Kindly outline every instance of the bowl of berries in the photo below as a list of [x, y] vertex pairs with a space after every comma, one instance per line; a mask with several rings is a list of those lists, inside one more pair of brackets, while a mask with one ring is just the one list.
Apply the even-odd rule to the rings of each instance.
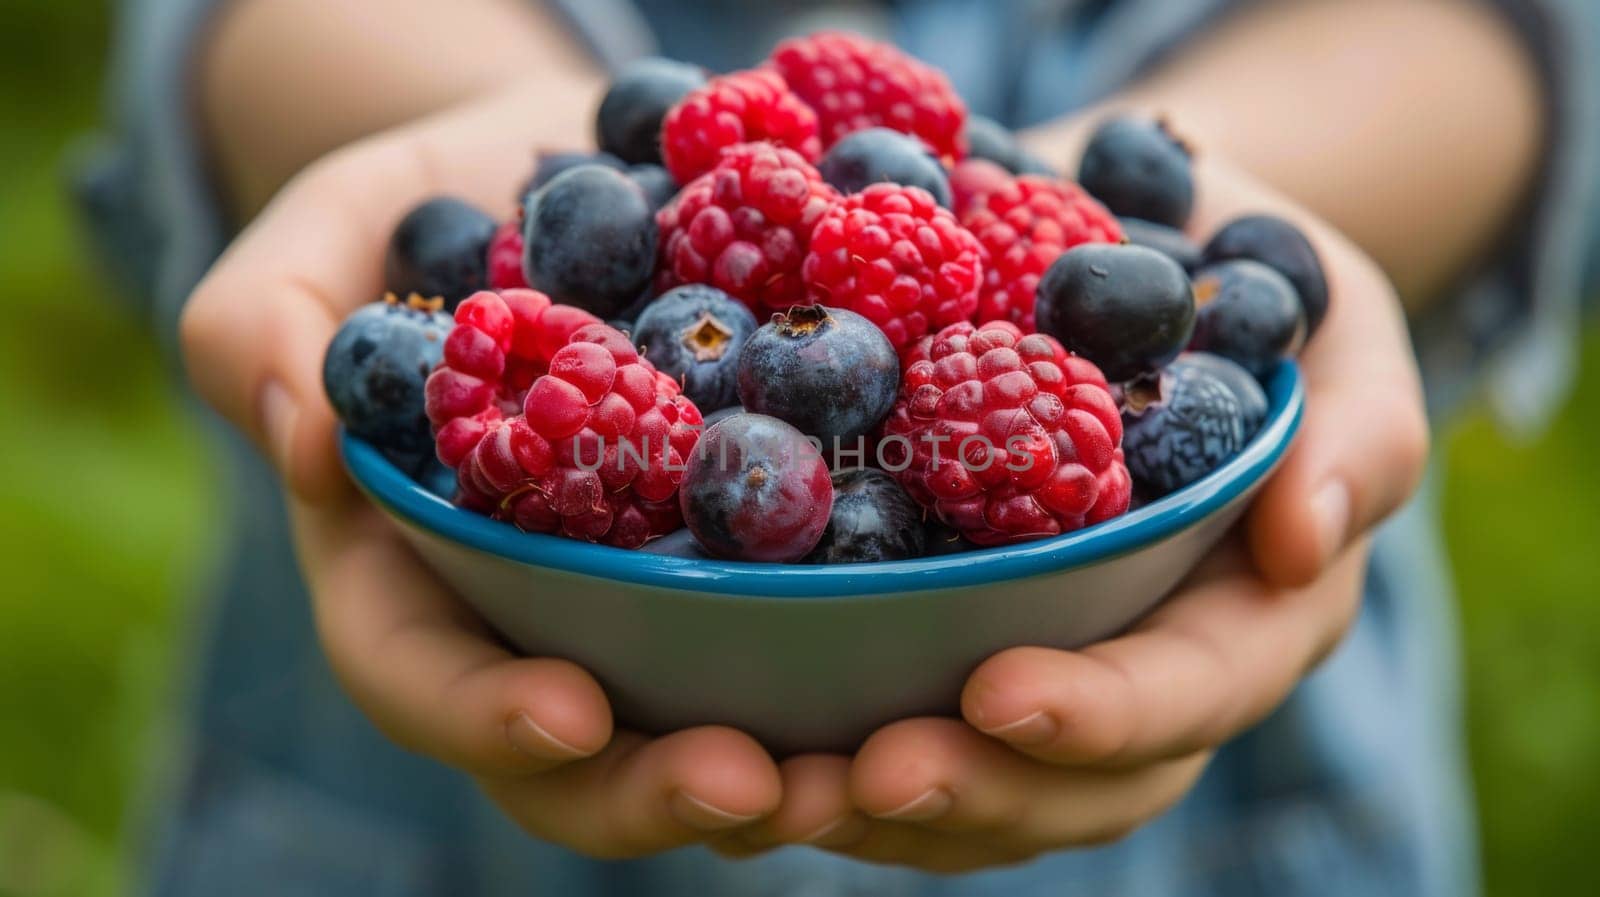
[[[895, 718], [955, 712], [964, 679], [985, 657], [1018, 644], [1078, 648], [1126, 630], [1167, 596], [1237, 520], [1295, 438], [1306, 396], [1295, 358], [1327, 306], [1326, 286], [1312, 247], [1287, 221], [1259, 216], [1232, 222], [1201, 247], [1181, 234], [1192, 200], [1187, 148], [1159, 122], [1116, 118], [1091, 140], [1077, 184], [1022, 152], [1005, 129], [966, 114], [941, 74], [887, 46], [825, 33], [782, 43], [767, 68], [718, 76], [655, 59], [621, 72], [599, 111], [600, 154], [547, 156], [505, 221], [443, 196], [420, 205], [397, 226], [385, 267], [389, 295], [351, 315], [330, 344], [323, 373], [351, 478], [393, 521], [424, 562], [519, 651], [577, 661], [602, 681], [620, 724], [654, 733], [714, 722], [744, 729], [778, 753], [847, 749]], [[904, 119], [888, 107], [832, 122], [818, 66], [861, 66], [919, 90], [949, 115]]]

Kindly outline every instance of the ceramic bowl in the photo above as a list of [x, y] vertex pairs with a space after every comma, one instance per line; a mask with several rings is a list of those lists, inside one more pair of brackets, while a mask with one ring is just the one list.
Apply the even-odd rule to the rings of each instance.
[[880, 725], [911, 716], [956, 714], [963, 681], [979, 662], [1003, 649], [1025, 644], [1074, 649], [1120, 633], [1155, 607], [1232, 526], [1288, 448], [1301, 422], [1305, 390], [1296, 365], [1285, 362], [1267, 382], [1268, 419], [1244, 451], [1199, 482], [1114, 520], [1047, 540], [910, 561], [826, 566], [769, 565], [682, 558], [606, 547], [523, 531], [455, 507], [417, 485], [369, 445], [346, 435], [342, 444], [346, 464], [357, 485], [392, 517], [423, 560], [522, 652], [570, 659], [592, 672], [608, 691], [619, 726], [661, 733], [699, 724], [727, 724], [749, 732], [776, 753], [851, 750]]

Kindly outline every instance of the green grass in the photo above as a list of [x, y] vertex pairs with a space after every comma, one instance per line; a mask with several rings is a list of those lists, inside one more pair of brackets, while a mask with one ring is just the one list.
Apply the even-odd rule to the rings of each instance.
[[[128, 880], [128, 844], [141, 828], [130, 807], [146, 770], [165, 757], [191, 593], [214, 546], [209, 535], [218, 515], [207, 456], [148, 332], [83, 262], [57, 186], [61, 152], [95, 122], [106, 19], [100, 3], [0, 0], [0, 280], [8, 313], [0, 332], [0, 566], [8, 578], [0, 593], [0, 897], [119, 894]], [[1600, 469], [1590, 459], [1600, 433], [1600, 336], [1591, 334], [1579, 397], [1537, 443], [1509, 446], [1483, 418], [1470, 418], [1445, 438], [1447, 532], [1455, 556], [1465, 620], [1471, 742], [1492, 895], [1583, 893], [1591, 877], [1585, 861], [1600, 837], [1600, 622]]]

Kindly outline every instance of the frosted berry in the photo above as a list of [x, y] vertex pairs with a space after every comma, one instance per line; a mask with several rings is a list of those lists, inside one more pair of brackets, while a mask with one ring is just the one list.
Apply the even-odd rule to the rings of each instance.
[[828, 522], [833, 496], [828, 467], [821, 455], [798, 430], [772, 417], [747, 413], [726, 418], [705, 431], [684, 472], [679, 498], [683, 519], [705, 550], [718, 557], [734, 560], [784, 563], [802, 560], [817, 544]]
[[858, 192], [871, 184], [883, 182], [919, 187], [929, 192], [941, 206], [948, 208], [952, 205], [951, 188], [943, 166], [918, 139], [884, 128], [868, 128], [846, 136], [828, 150], [817, 167], [823, 178], [842, 193]]
[[1106, 121], [1097, 128], [1085, 149], [1080, 165], [1078, 182], [1116, 214], [1180, 228], [1187, 223], [1194, 204], [1194, 185], [1189, 147], [1162, 122], [1138, 117], [1118, 117]]
[[927, 356], [911, 362], [902, 379], [900, 397], [885, 424], [878, 451], [883, 463], [919, 504], [974, 544], [992, 546], [1051, 536], [1110, 519], [1127, 510], [1131, 488], [1121, 449], [1123, 422], [1100, 370], [1085, 360], [1071, 356], [1053, 339], [1040, 333], [1017, 338], [1015, 328], [962, 323], [944, 329], [928, 343]]
[[412, 209], [397, 225], [390, 239], [384, 263], [385, 290], [402, 297], [415, 293], [425, 298], [439, 297], [445, 300], [445, 310], [452, 310], [459, 301], [488, 285], [486, 258], [489, 244], [496, 231], [496, 222], [487, 214], [466, 202], [448, 197], [439, 197], [427, 201]]
[[692, 284], [672, 289], [645, 306], [631, 330], [633, 340], [660, 372], [678, 381], [689, 398], [706, 414], [737, 403], [737, 361], [748, 339], [757, 329], [756, 319], [746, 307], [722, 291], [708, 285]]
[[818, 544], [804, 559], [807, 564], [859, 563], [916, 558], [925, 554], [927, 534], [922, 509], [888, 473], [871, 467], [836, 471], [832, 474], [833, 504], [826, 528]]
[[661, 163], [660, 136], [665, 114], [690, 91], [702, 86], [706, 80], [704, 71], [697, 66], [664, 58], [652, 57], [630, 62], [622, 68], [613, 80], [599, 106], [596, 123], [596, 140], [601, 149], [630, 164]]
[[1209, 352], [1235, 362], [1256, 377], [1264, 377], [1282, 360], [1295, 354], [1304, 340], [1305, 326], [1304, 313], [1293, 286], [1274, 269], [1250, 260], [1236, 260], [1201, 269], [1193, 279], [1197, 310], [1194, 331], [1188, 347], [1193, 350]]
[[815, 111], [820, 122], [823, 147], [828, 148], [849, 134], [878, 125], [917, 137], [937, 155], [955, 162], [966, 155], [966, 107], [942, 72], [891, 45], [845, 33], [825, 31], [781, 42], [774, 50], [770, 60], [790, 86]]
[[1188, 274], [1173, 260], [1159, 252], [1141, 246], [1089, 244], [1067, 251], [1051, 266], [1039, 285], [1036, 305], [1038, 330], [1059, 339], [1068, 349], [1093, 361], [1112, 381], [1120, 382], [1158, 369], [1176, 357], [1189, 342], [1196, 308]]
[[833, 205], [816, 225], [802, 271], [812, 302], [857, 312], [881, 328], [898, 350], [929, 332], [967, 318], [976, 310], [982, 275], [981, 247], [977, 240], [923, 189], [878, 183]]
[[432, 439], [424, 404], [424, 384], [433, 366], [439, 362], [453, 322], [440, 308], [439, 300], [423, 300], [415, 295], [403, 303], [391, 293], [385, 300], [363, 306], [344, 320], [326, 351], [323, 368], [324, 389], [338, 417], [350, 433], [372, 444], [409, 471], [416, 471], [431, 452]]
[[821, 153], [816, 114], [789, 87], [777, 72], [765, 68], [722, 75], [689, 92], [666, 114], [660, 139], [664, 164], [678, 182], [685, 184], [716, 166], [724, 149], [746, 142], [769, 141], [795, 151], [808, 162], [814, 162]]
[[794, 151], [763, 142], [729, 148], [714, 169], [684, 187], [677, 199], [656, 213], [662, 251], [655, 286], [660, 292], [682, 284], [705, 283], [729, 293], [762, 316], [805, 302], [806, 291], [800, 274], [813, 229], [838, 196], [807, 161]]
[[748, 411], [777, 417], [818, 440], [829, 457], [837, 447], [849, 451], [865, 450], [863, 440], [885, 417], [894, 403], [899, 385], [899, 362], [896, 351], [882, 331], [866, 318], [847, 310], [807, 305], [776, 315], [747, 341], [737, 362], [738, 399]]
[[1196, 481], [1216, 469], [1240, 451], [1253, 436], [1261, 421], [1253, 419], [1252, 409], [1266, 406], [1260, 387], [1243, 371], [1222, 358], [1197, 354], [1181, 356], [1160, 373], [1128, 385], [1123, 402], [1124, 442], [1128, 466], [1142, 499], [1157, 499]]
[[1035, 294], [1042, 275], [1065, 250], [1087, 243], [1118, 243], [1123, 237], [1117, 221], [1098, 202], [1070, 183], [1029, 175], [1014, 178], [988, 193], [964, 215], [962, 221], [984, 247], [984, 278], [976, 315], [977, 320], [1009, 320], [1030, 332], [1034, 329]]
[[657, 249], [657, 230], [654, 214], [641, 188], [624, 174], [602, 166], [583, 165], [563, 173], [532, 194], [524, 208], [524, 274], [529, 285], [550, 295], [557, 302], [580, 307], [607, 318], [630, 305], [651, 281]]

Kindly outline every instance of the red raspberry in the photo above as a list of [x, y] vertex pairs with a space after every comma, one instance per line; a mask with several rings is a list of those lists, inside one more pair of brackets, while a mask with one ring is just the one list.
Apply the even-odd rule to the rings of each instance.
[[828, 210], [816, 226], [802, 272], [813, 302], [855, 311], [879, 325], [898, 351], [930, 331], [970, 318], [977, 306], [978, 290], [982, 280], [981, 245], [930, 194], [919, 188], [882, 183], [848, 196]]
[[522, 217], [520, 212], [516, 217], [502, 224], [491, 239], [487, 254], [487, 263], [489, 286], [491, 290], [525, 289], [529, 288], [523, 272], [523, 259], [524, 239], [522, 231]]
[[661, 142], [664, 165], [678, 183], [685, 184], [717, 165], [722, 149], [741, 143], [768, 140], [797, 151], [806, 161], [814, 162], [821, 154], [816, 113], [792, 92], [778, 73], [766, 68], [736, 72], [710, 79], [705, 85], [688, 93], [667, 113], [663, 121]]
[[987, 194], [1008, 185], [1014, 176], [1009, 171], [988, 159], [973, 157], [959, 162], [950, 169], [949, 178], [953, 198], [952, 211], [962, 220]]
[[1025, 174], [984, 195], [961, 219], [984, 246], [985, 275], [976, 319], [981, 320], [1010, 320], [1031, 333], [1035, 328], [1034, 302], [1037, 285], [1044, 273], [1063, 252], [1082, 243], [1099, 242], [1116, 243], [1122, 240], [1121, 228], [1114, 216], [1076, 184]]
[[463, 505], [531, 531], [633, 548], [682, 526], [676, 495], [684, 464], [697, 440], [701, 414], [672, 381], [641, 358], [626, 336], [579, 309], [552, 304], [543, 294], [526, 289], [502, 293], [479, 292], [458, 307], [455, 327], [444, 345], [444, 359], [427, 380], [427, 407], [440, 459], [456, 470]]
[[1119, 410], [1099, 370], [1086, 360], [1069, 355], [1056, 340], [1039, 333], [1018, 338], [1011, 326], [961, 324], [946, 328], [929, 341], [925, 354], [907, 366], [899, 400], [884, 426], [879, 452], [885, 465], [920, 504], [979, 545], [998, 545], [1055, 535], [1106, 520], [1126, 511], [1132, 491], [1121, 447], [1122, 425]]
[[809, 163], [794, 151], [767, 143], [743, 144], [726, 150], [716, 168], [687, 185], [674, 201], [657, 213], [661, 255], [656, 285], [660, 292], [685, 283], [708, 283], [738, 298], [759, 314], [805, 304], [800, 272], [813, 227], [838, 196]]
[[824, 149], [850, 133], [879, 125], [918, 137], [939, 156], [956, 161], [966, 156], [965, 123], [967, 109], [943, 73], [891, 45], [840, 32], [820, 32], [784, 41], [775, 48], [771, 60], [793, 91], [814, 109], [820, 120]]

